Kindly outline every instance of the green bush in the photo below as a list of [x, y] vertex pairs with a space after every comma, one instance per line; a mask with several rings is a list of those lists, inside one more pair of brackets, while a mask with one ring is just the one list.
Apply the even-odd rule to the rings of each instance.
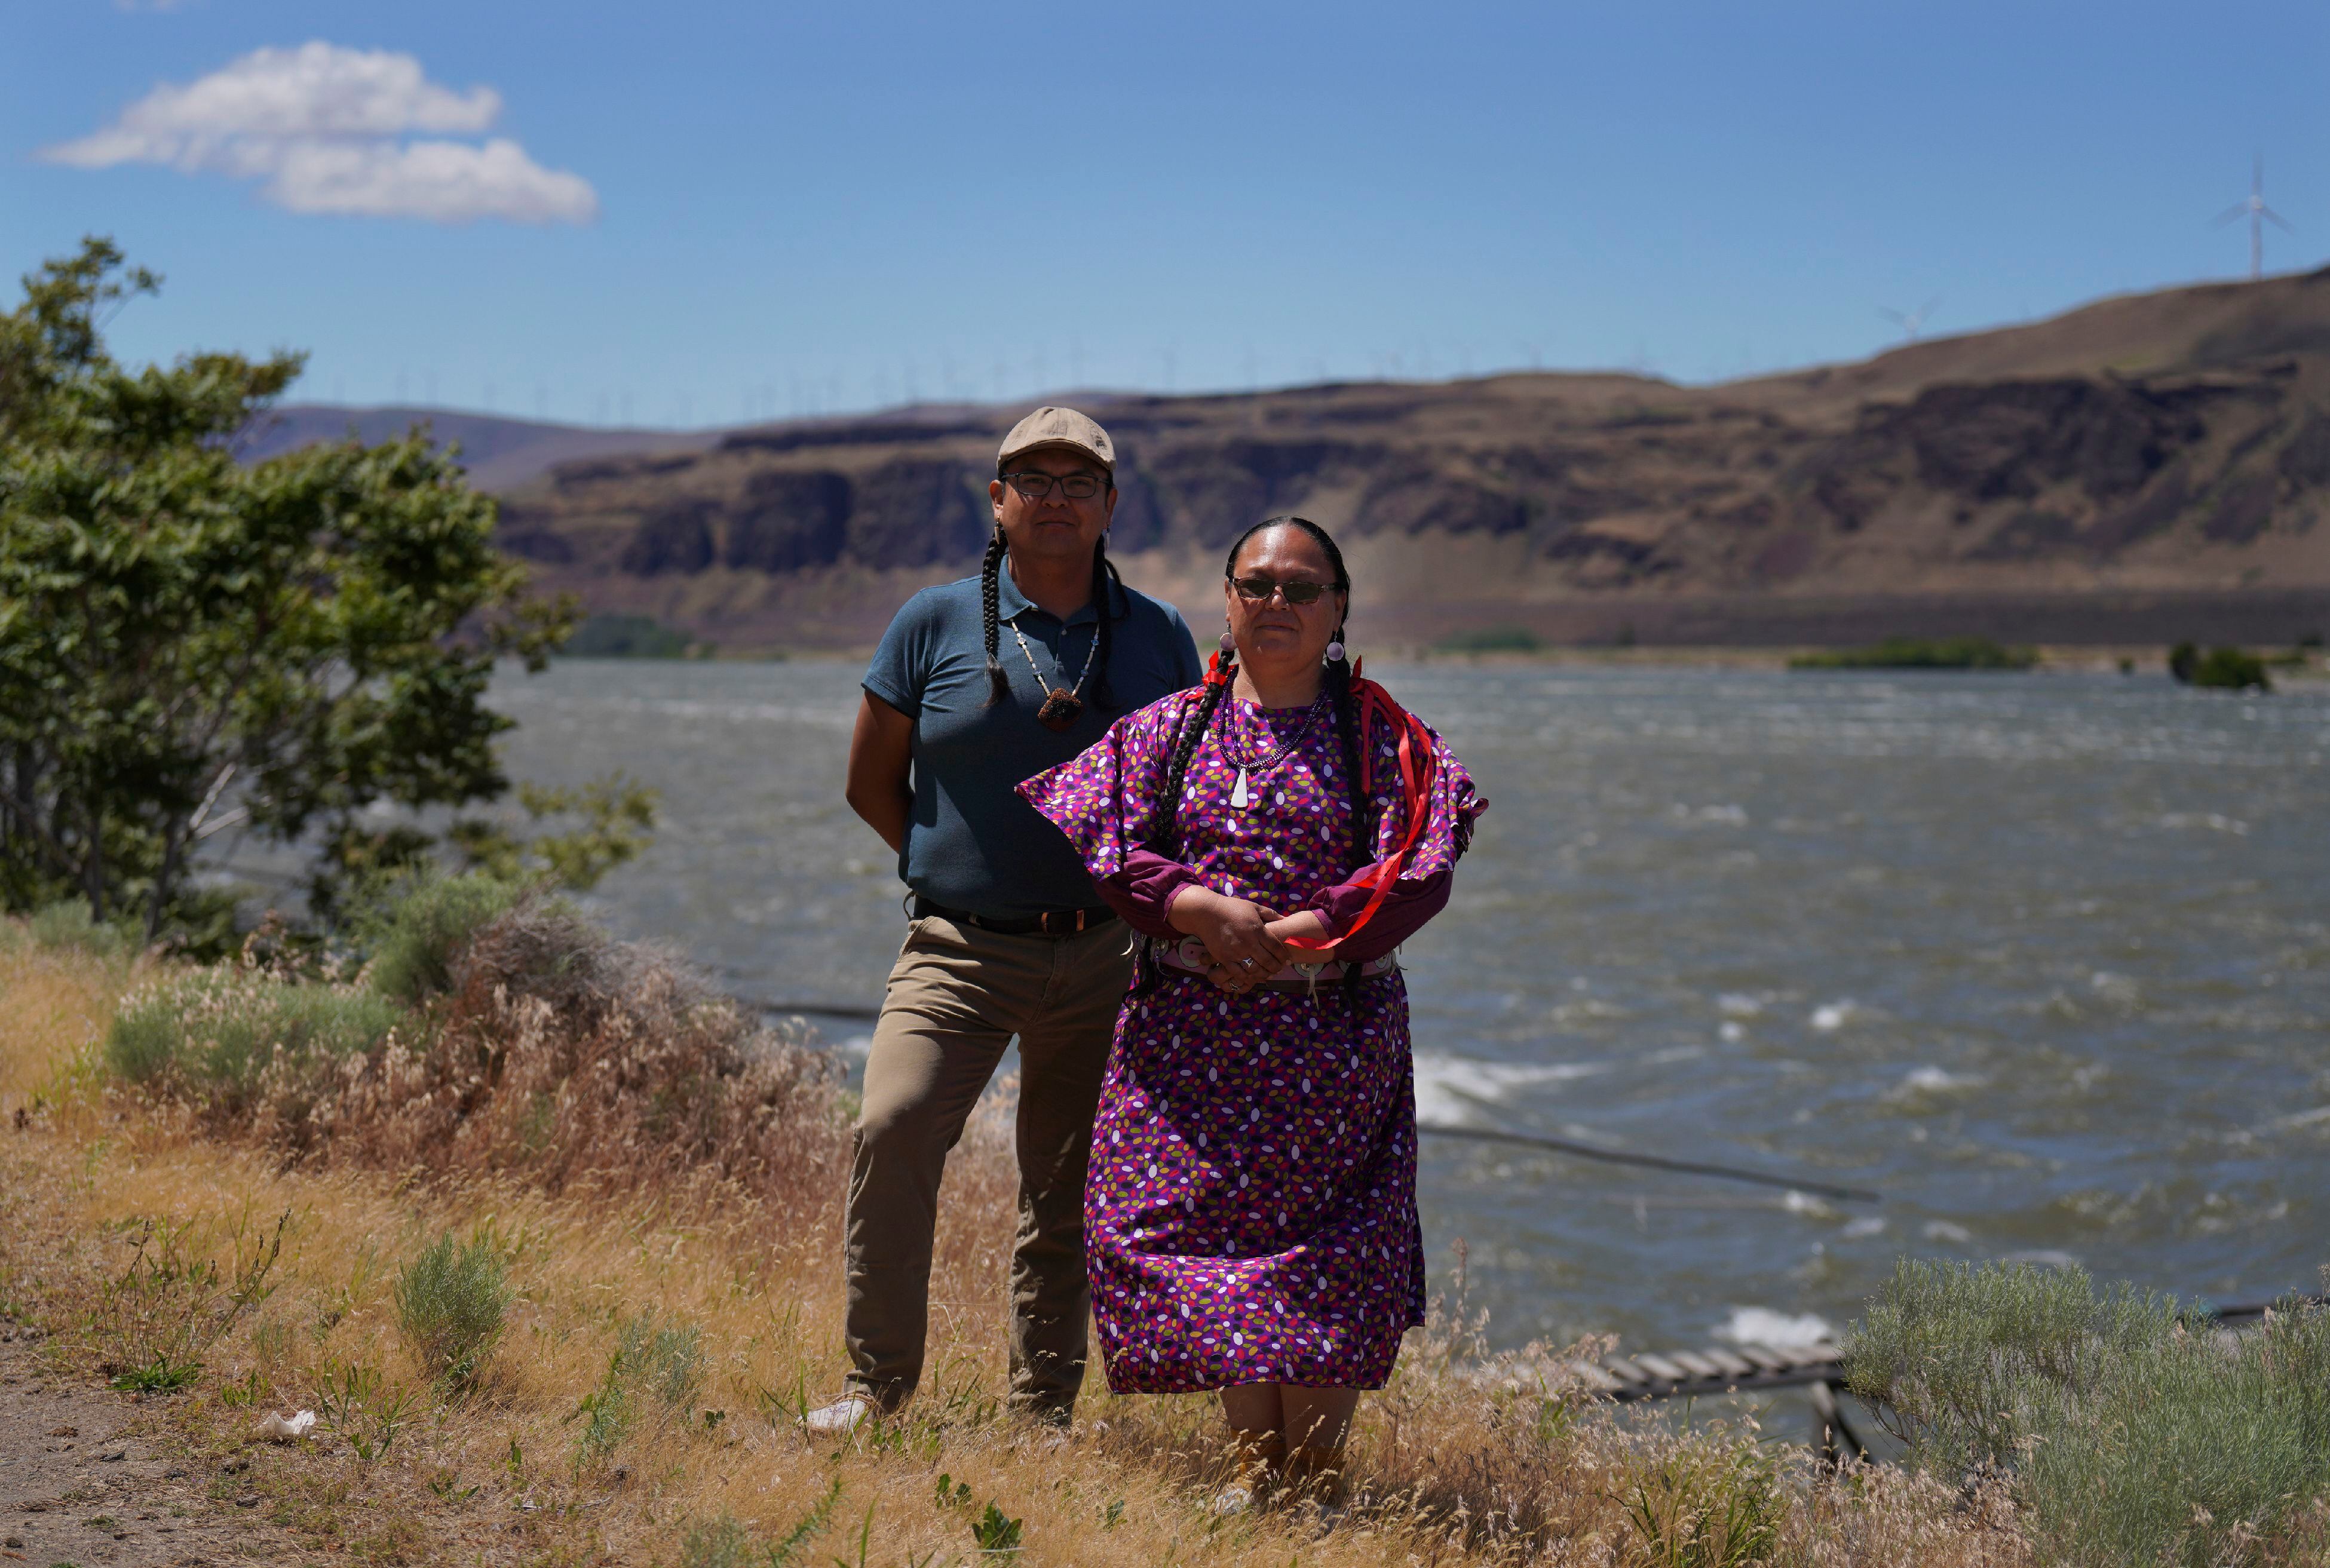
[[651, 1312], [623, 1323], [619, 1335], [619, 1357], [632, 1385], [651, 1395], [670, 1412], [685, 1417], [692, 1409], [707, 1371], [700, 1328], [687, 1324], [657, 1327]]
[[583, 658], [681, 658], [690, 651], [691, 638], [685, 632], [665, 626], [648, 615], [602, 613], [590, 616], [557, 650], [562, 656]]
[[526, 883], [482, 873], [453, 876], [424, 874], [396, 879], [376, 893], [355, 921], [356, 942], [370, 954], [366, 978], [374, 993], [409, 1006], [451, 987], [451, 963], [478, 929], [511, 910], [527, 894]]
[[459, 1386], [476, 1382], [500, 1336], [513, 1295], [502, 1251], [482, 1233], [463, 1244], [449, 1231], [400, 1271], [393, 1291], [400, 1329], [423, 1370], [434, 1379]]
[[26, 930], [33, 943], [44, 948], [78, 949], [101, 959], [120, 959], [135, 954], [142, 945], [141, 932], [128, 921], [99, 921], [94, 919], [87, 899], [74, 898], [45, 906], [33, 912], [26, 922]]
[[183, 1092], [213, 1110], [237, 1114], [252, 1106], [270, 1068], [296, 1077], [370, 1051], [406, 1018], [403, 1010], [387, 998], [349, 987], [297, 984], [262, 972], [213, 968], [182, 975], [130, 998], [118, 1009], [106, 1040], [106, 1059], [112, 1072], [133, 1084]]
[[2060, 1561], [2085, 1565], [2173, 1563], [2198, 1565], [2248, 1561], [2254, 1548], [2330, 1490], [2330, 1310], [2297, 1306], [2237, 1339], [2177, 1310], [2173, 1300], [2121, 1286], [2098, 1295], [2082, 1271], [1904, 1261], [1843, 1346], [1852, 1391], [1877, 1403], [1915, 1462], [1946, 1473], [2007, 1475], [2037, 1536]]
[[618, 1347], [611, 1355], [600, 1385], [582, 1400], [573, 1415], [585, 1420], [577, 1438], [576, 1464], [604, 1459], [628, 1436], [637, 1423], [643, 1395], [662, 1405], [665, 1420], [687, 1418], [707, 1372], [700, 1329], [691, 1325], [657, 1326], [652, 1309], [618, 1324]]
[[2219, 647], [2203, 654], [2190, 641], [2177, 644], [2169, 654], [2168, 669], [2179, 683], [2212, 689], [2272, 691], [2271, 683], [2264, 661], [2232, 647]]
[[1864, 647], [1815, 651], [1791, 657], [1788, 667], [1803, 669], [1918, 669], [2002, 671], [2030, 670], [2040, 662], [2035, 648], [2007, 647], [1984, 637], [1934, 639], [1891, 638]]

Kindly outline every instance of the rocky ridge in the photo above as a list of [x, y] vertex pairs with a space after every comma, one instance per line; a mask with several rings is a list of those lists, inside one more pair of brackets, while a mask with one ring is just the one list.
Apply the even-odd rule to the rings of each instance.
[[[1702, 388], [1622, 374], [1518, 374], [1436, 384], [1344, 383], [1235, 396], [1081, 398], [1119, 440], [1122, 496], [1110, 546], [1133, 581], [1206, 612], [1223, 542], [1261, 515], [1301, 511], [1347, 538], [1360, 586], [1354, 612], [1380, 636], [1421, 642], [1463, 626], [1515, 625], [1555, 640], [1818, 642], [1886, 634], [1976, 631], [2043, 640], [2155, 640], [2180, 635], [2270, 640], [2330, 628], [2330, 270], [2106, 300], [2047, 322], [1911, 345], [1861, 364]], [[504, 543], [594, 607], [648, 612], [729, 645], [840, 646], [869, 642], [905, 592], [971, 569], [988, 533], [986, 489], [999, 434], [1022, 410], [956, 407], [737, 430], [696, 449], [597, 455], [560, 462], [505, 490]]]

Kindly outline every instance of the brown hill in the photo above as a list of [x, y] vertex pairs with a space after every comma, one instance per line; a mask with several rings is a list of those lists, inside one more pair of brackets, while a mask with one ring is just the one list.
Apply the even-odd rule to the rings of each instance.
[[[1123, 453], [1114, 549], [1132, 580], [1176, 598], [1201, 628], [1215, 619], [1218, 548], [1251, 520], [1299, 510], [1348, 538], [1358, 580], [1354, 640], [1427, 641], [1463, 627], [1516, 626], [1557, 641], [1814, 642], [1967, 632], [2052, 641], [2280, 640], [2329, 628], [2330, 486], [2330, 269], [2308, 275], [2108, 299], [2044, 323], [1913, 345], [1861, 364], [1697, 389], [1620, 374], [1525, 374], [1437, 384], [1334, 384], [1241, 396], [1091, 398]], [[993, 448], [1018, 409], [961, 408], [734, 430], [702, 449], [565, 460], [506, 493], [506, 543], [597, 608], [650, 612], [730, 647], [863, 645], [911, 588], [969, 571], [984, 540]]]
[[427, 425], [440, 441], [458, 444], [472, 483], [489, 491], [502, 492], [537, 477], [557, 463], [598, 456], [701, 449], [716, 443], [721, 433], [570, 426], [415, 406], [346, 407], [325, 405], [288, 405], [276, 410], [242, 434], [236, 450], [252, 461], [310, 444], [341, 439], [352, 432], [369, 444], [399, 437], [416, 425]]

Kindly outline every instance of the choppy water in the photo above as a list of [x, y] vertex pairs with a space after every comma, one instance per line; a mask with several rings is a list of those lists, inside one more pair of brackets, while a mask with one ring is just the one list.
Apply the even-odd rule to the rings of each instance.
[[[2318, 684], [2261, 700], [2190, 693], [2156, 677], [1918, 675], [1435, 665], [1379, 672], [1466, 760], [1492, 801], [1448, 912], [1407, 949], [1422, 1114], [1879, 1187], [1876, 1209], [1444, 1140], [1425, 1142], [1421, 1201], [1436, 1276], [1461, 1236], [1498, 1341], [1613, 1328], [1637, 1344], [1696, 1343], [1748, 1309], [1846, 1319], [1901, 1251], [1955, 1257], [2068, 1256], [2103, 1276], [2226, 1300], [2310, 1283], [2330, 1254], [2330, 694]], [[839, 799], [857, 670], [846, 666], [574, 663], [498, 687], [517, 775], [562, 781], [620, 767], [662, 789], [667, 824], [645, 860], [609, 878], [597, 900], [619, 930], [670, 940], [749, 994], [872, 1004], [904, 925], [890, 855]]]

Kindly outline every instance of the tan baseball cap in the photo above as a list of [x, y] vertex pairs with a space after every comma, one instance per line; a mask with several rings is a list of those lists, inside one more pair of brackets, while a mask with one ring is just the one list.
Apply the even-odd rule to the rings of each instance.
[[1041, 447], [1065, 447], [1091, 458], [1113, 476], [1115, 463], [1114, 447], [1107, 432], [1094, 420], [1073, 409], [1047, 406], [1038, 408], [1018, 422], [1004, 439], [998, 456], [999, 474], [1015, 458]]

